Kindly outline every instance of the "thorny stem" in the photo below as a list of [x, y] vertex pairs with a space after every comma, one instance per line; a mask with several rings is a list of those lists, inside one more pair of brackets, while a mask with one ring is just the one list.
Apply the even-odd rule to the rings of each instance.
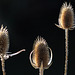
[[65, 45], [66, 43], [65, 47], [66, 51], [65, 58], [65, 68], [64, 75], [67, 75], [68, 63], [68, 29], [65, 29]]
[[1, 57], [1, 61], [2, 69], [3, 75], [6, 75], [5, 70], [5, 61], [3, 57], [3, 54]]
[[41, 62], [41, 67], [39, 69], [39, 75], [43, 75], [44, 70], [43, 67], [43, 62]]

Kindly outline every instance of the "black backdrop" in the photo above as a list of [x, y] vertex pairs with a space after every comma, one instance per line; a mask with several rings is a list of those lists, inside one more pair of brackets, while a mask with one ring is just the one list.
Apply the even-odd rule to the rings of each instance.
[[[10, 45], [9, 52], [11, 52], [13, 53], [20, 50], [25, 48], [26, 50], [26, 52], [22, 52], [22, 53], [18, 55], [8, 59], [5, 63], [6, 65], [6, 71], [7, 75], [39, 75], [39, 71], [33, 68], [30, 63], [29, 59], [29, 55], [32, 50], [34, 40], [35, 40], [38, 35], [43, 37], [47, 42], [50, 48], [51, 46], [53, 53], [53, 63], [51, 67], [47, 70], [44, 71], [44, 75], [62, 75], [64, 74], [64, 70], [65, 46], [64, 30], [58, 28], [53, 24], [57, 23], [58, 25], [59, 10], [60, 12], [61, 5], [66, 1], [62, 0], [0, 0], [0, 25], [3, 24], [5, 26], [7, 26], [9, 33]], [[74, 61], [75, 55], [74, 56], [75, 48], [75, 30], [71, 31], [69, 31], [69, 58], [68, 75], [74, 75], [75, 73], [74, 66], [75, 68], [75, 59]], [[75, 1], [69, 0], [67, 2], [72, 4], [74, 9], [75, 9]], [[1, 64], [0, 66], [0, 75], [2, 75]]]

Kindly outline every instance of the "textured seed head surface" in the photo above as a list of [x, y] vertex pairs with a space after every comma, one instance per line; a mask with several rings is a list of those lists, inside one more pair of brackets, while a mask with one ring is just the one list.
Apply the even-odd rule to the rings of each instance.
[[74, 20], [74, 14], [72, 6], [69, 4], [68, 6], [67, 3], [66, 2], [62, 5], [59, 17], [59, 23], [63, 29], [71, 28], [73, 26]]
[[6, 28], [3, 28], [3, 26], [1, 26], [0, 33], [0, 54], [5, 54], [6, 52], [7, 50], [8, 52], [9, 45], [8, 32]]
[[34, 45], [33, 49], [34, 51], [33, 55], [33, 59], [35, 63], [36, 66], [39, 67], [41, 66], [41, 62], [43, 62], [43, 67], [47, 67], [49, 60], [49, 51], [48, 46], [46, 42], [43, 38], [39, 37], [41, 38], [38, 37], [35, 42]]

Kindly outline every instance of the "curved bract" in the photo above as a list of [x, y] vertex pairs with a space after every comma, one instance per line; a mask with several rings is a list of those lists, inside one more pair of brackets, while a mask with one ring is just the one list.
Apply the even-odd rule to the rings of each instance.
[[[40, 68], [38, 67], [37, 67], [32, 57], [33, 55], [34, 50], [32, 50], [30, 54], [30, 57], [29, 58], [32, 66], [36, 69]], [[51, 48], [49, 48], [50, 50], [50, 55], [51, 55], [49, 59], [49, 61], [46, 67], [44, 67], [44, 69], [48, 69], [52, 64], [52, 60], [53, 56]]]

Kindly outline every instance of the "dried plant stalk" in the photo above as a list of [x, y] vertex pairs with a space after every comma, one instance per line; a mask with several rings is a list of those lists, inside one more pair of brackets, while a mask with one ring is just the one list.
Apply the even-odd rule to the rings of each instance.
[[65, 45], [66, 43], [65, 47], [66, 51], [65, 58], [65, 68], [64, 75], [68, 75], [67, 74], [68, 62], [68, 29], [65, 29]]
[[3, 55], [1, 57], [1, 61], [2, 69], [3, 75], [6, 75], [5, 68], [5, 61]]
[[43, 75], [44, 71], [43, 66], [43, 62], [41, 62], [41, 65], [39, 69], [39, 75]]

